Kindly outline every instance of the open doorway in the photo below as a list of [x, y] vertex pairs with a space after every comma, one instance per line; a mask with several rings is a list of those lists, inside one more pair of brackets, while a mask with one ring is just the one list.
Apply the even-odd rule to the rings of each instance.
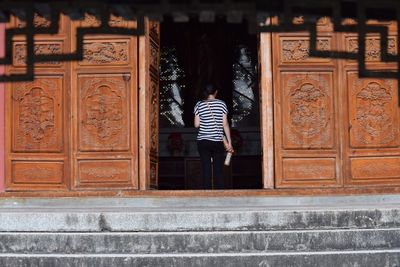
[[207, 82], [211, 82], [217, 86], [219, 92], [218, 98], [224, 100], [228, 107], [229, 113], [229, 119], [232, 131], [232, 142], [236, 152], [229, 167], [224, 168], [227, 189], [253, 189], [262, 188], [262, 165], [259, 108], [259, 86], [257, 36], [248, 34], [246, 22], [238, 24], [227, 23], [223, 18], [219, 19], [212, 23], [200, 23], [197, 18], [193, 18], [187, 23], [178, 23], [166, 18], [161, 24], [160, 36], [161, 36], [160, 80], [159, 153], [159, 189], [171, 190], [176, 189], [196, 189], [201, 188], [201, 164], [197, 150], [196, 138], [197, 130], [193, 126], [193, 109], [197, 101], [201, 100], [201, 92]]

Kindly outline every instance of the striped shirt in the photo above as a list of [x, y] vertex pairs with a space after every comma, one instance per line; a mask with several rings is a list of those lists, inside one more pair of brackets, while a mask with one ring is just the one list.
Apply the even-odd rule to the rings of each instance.
[[197, 141], [198, 140], [223, 141], [223, 115], [228, 113], [227, 107], [224, 101], [217, 99], [211, 99], [213, 100], [201, 101], [197, 102], [194, 108], [194, 114], [199, 115], [200, 119], [200, 125], [197, 137]]

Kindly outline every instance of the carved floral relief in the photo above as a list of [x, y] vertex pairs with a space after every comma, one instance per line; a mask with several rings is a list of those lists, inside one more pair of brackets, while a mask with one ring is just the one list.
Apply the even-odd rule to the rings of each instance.
[[50, 27], [51, 23], [50, 18], [45, 16], [40, 16], [39, 14], [35, 13], [34, 16], [34, 27]]
[[351, 117], [353, 124], [351, 129], [352, 145], [357, 146], [377, 146], [388, 145], [395, 141], [398, 133], [398, 124], [396, 127], [396, 107], [394, 104], [394, 94], [392, 81], [383, 82], [378, 80], [374, 81], [363, 82], [359, 79], [354, 83], [352, 93], [353, 106], [351, 106]]
[[332, 147], [333, 138], [332, 129], [332, 122], [333, 124], [331, 97], [330, 93], [331, 89], [326, 76], [310, 75], [297, 75], [289, 77], [285, 87], [284, 111], [283, 109], [285, 119], [283, 124], [284, 130], [284, 142], [288, 148], [293, 147]]
[[11, 171], [13, 179], [15, 183], [36, 185], [40, 184], [42, 185], [47, 183], [56, 184], [63, 184], [64, 166], [63, 162], [55, 162], [31, 161], [33, 162], [25, 161], [13, 161], [11, 165]]
[[109, 21], [109, 26], [112, 27], [128, 27], [130, 22], [121, 16], [117, 16], [111, 13]]
[[54, 179], [54, 177], [57, 177], [57, 173], [53, 169], [41, 167], [37, 167], [33, 168], [24, 168], [26, 169], [20, 168], [15, 170], [14, 175], [18, 179], [23, 179], [33, 181], [39, 181], [44, 180], [48, 181]]
[[86, 13], [85, 12], [84, 17], [81, 23], [81, 27], [99, 27], [101, 25], [101, 21], [99, 15]]
[[129, 186], [131, 179], [131, 168], [129, 160], [78, 160], [78, 183], [82, 186], [86, 186], [107, 188], [109, 185], [109, 183], [117, 183], [121, 186]]
[[94, 64], [92, 65], [101, 64], [124, 64], [128, 63], [128, 42], [101, 42], [97, 42], [85, 43], [83, 47], [84, 51], [84, 59], [82, 64]]
[[[34, 27], [50, 27], [51, 23], [49, 16], [44, 16], [37, 14], [39, 13], [34, 13], [33, 23]], [[16, 24], [17, 28], [22, 28], [26, 27], [26, 21], [19, 19], [17, 19], [17, 23]]]
[[127, 150], [129, 146], [128, 139], [129, 132], [127, 103], [126, 94], [126, 86], [122, 78], [114, 78], [108, 77], [102, 78], [86, 79], [82, 86], [81, 91], [80, 109], [81, 135], [80, 142], [82, 150]]
[[33, 142], [39, 142], [43, 140], [46, 136], [46, 132], [53, 131], [55, 126], [54, 119], [54, 102], [52, 98], [39, 87], [34, 87], [21, 98], [19, 104], [20, 115], [19, 120], [20, 129], [22, 130], [24, 134], [30, 136]]
[[90, 168], [82, 168], [81, 173], [82, 171], [82, 175], [94, 177], [98, 179], [106, 179], [111, 180], [115, 177], [122, 174], [121, 170], [116, 168], [112, 166], [103, 166], [99, 165], [101, 166], [97, 166]]
[[[303, 39], [296, 40], [282, 40], [282, 61], [287, 62], [296, 62], [307, 61], [310, 59], [309, 54], [309, 40]], [[319, 39], [317, 45], [317, 49], [323, 51], [327, 51], [331, 49], [330, 39]]]
[[61, 111], [59, 86], [53, 79], [40, 79], [42, 80], [29, 83], [22, 83], [14, 89], [13, 97], [14, 101], [13, 105], [15, 120], [14, 120], [16, 132], [13, 146], [16, 151], [59, 151], [62, 149], [60, 128], [61, 126]]
[[[365, 44], [365, 60], [367, 61], [371, 61], [375, 62], [377, 61], [381, 61], [380, 42], [380, 41], [379, 37], [367, 37]], [[358, 42], [357, 38], [348, 38], [347, 41], [347, 49], [349, 52], [358, 53]], [[389, 37], [388, 40], [388, 53], [394, 55], [396, 54], [397, 48], [396, 41], [394, 37]]]
[[[60, 43], [43, 43], [41, 44], [35, 44], [34, 47], [34, 51], [35, 55], [61, 54], [62, 52], [62, 44]], [[26, 57], [27, 53], [26, 44], [22, 43], [17, 43], [15, 45], [13, 65], [16, 66], [25, 66], [27, 58]], [[56, 65], [61, 63], [59, 62], [54, 61], [50, 62], [41, 62], [35, 64], [42, 65]]]

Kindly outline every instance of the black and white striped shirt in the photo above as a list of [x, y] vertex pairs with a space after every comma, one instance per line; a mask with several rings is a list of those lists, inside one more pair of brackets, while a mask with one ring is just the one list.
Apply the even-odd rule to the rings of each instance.
[[200, 124], [199, 131], [197, 136], [197, 140], [223, 141], [223, 115], [228, 113], [227, 107], [224, 101], [217, 99], [211, 99], [213, 100], [201, 101], [197, 102], [194, 108], [194, 114], [199, 115], [200, 119]]

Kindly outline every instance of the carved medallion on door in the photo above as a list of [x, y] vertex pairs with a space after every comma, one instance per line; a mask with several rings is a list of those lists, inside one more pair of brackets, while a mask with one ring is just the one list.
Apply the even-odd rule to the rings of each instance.
[[130, 123], [128, 119], [128, 108], [129, 104], [127, 96], [127, 92], [128, 88], [121, 75], [114, 75], [104, 78], [94, 78], [91, 76], [83, 76], [79, 77], [80, 92], [79, 101], [79, 114], [80, 128], [79, 126], [80, 140], [79, 144], [81, 151], [125, 151], [129, 149], [129, 127]]

